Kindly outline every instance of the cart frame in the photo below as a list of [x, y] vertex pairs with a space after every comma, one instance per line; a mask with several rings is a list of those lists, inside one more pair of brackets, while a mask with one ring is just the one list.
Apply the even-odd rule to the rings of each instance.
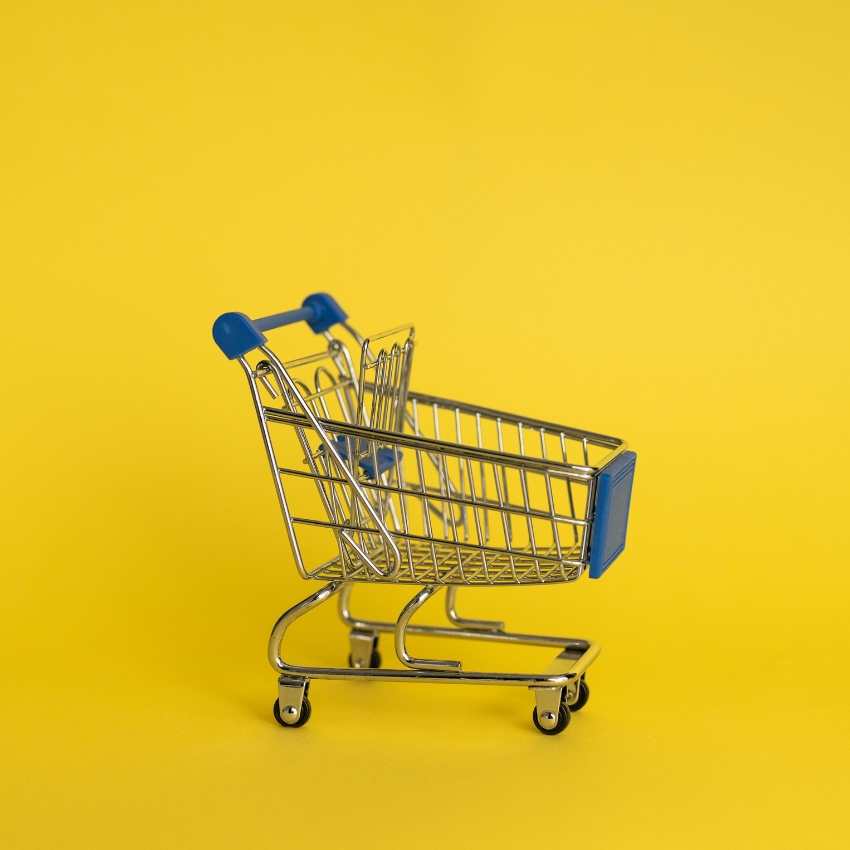
[[[252, 321], [245, 314], [226, 313], [215, 322], [213, 336], [229, 359], [237, 359], [246, 373], [298, 573], [305, 579], [330, 579], [323, 587], [286, 611], [276, 622], [268, 644], [268, 660], [278, 676], [278, 698], [273, 711], [280, 725], [294, 729], [309, 721], [312, 710], [308, 695], [312, 679], [506, 685], [528, 687], [535, 695], [534, 725], [546, 735], [559, 734], [590, 696], [584, 674], [600, 652], [599, 643], [589, 640], [507, 632], [503, 622], [462, 618], [455, 609], [458, 586], [559, 583], [575, 581], [588, 569], [597, 578], [624, 549], [635, 457], [623, 440], [408, 391], [414, 331], [404, 344], [373, 354], [364, 340], [346, 323], [347, 315], [329, 295], [309, 295], [300, 309]], [[407, 647], [408, 635], [475, 640], [555, 648], [560, 652], [541, 674], [463, 671], [461, 661], [413, 657]], [[351, 632], [348, 668], [291, 665], [282, 658], [282, 645], [289, 625], [336, 596], [339, 616]], [[329, 340], [329, 353], [340, 372], [339, 381], [322, 389], [317, 369], [315, 392], [292, 378], [287, 367], [319, 362], [321, 354], [284, 365], [266, 345], [264, 331], [303, 320]], [[350, 612], [354, 583], [421, 585], [394, 622], [360, 619]], [[298, 523], [330, 530], [339, 544], [339, 557], [308, 571], [295, 530]], [[328, 518], [297, 517], [290, 509], [282, 479], [284, 475], [314, 479]], [[290, 425], [298, 436], [308, 470], [280, 466], [268, 424]], [[546, 456], [549, 433], [582, 441], [584, 463], [576, 464]], [[411, 617], [444, 587], [447, 626], [410, 625]], [[327, 331], [339, 322], [362, 347], [359, 382], [348, 350]], [[379, 669], [378, 641], [380, 633], [393, 633], [395, 654], [405, 669]], [[545, 481], [547, 510], [531, 506], [528, 478], [533, 474]], [[481, 416], [497, 422], [499, 451], [488, 450], [481, 441]], [[456, 419], [456, 442], [441, 440], [439, 412], [452, 410]], [[476, 417], [478, 446], [462, 443], [460, 413]], [[435, 437], [424, 436], [418, 426], [417, 404], [434, 410]], [[402, 453], [414, 451], [420, 473], [413, 485], [404, 479]], [[570, 510], [559, 512], [552, 494], [554, 480], [567, 482]], [[330, 394], [343, 400], [343, 421], [320, 417]], [[520, 453], [504, 451], [502, 423], [518, 428]], [[422, 504], [423, 527], [414, 534], [405, 502], [412, 498]], [[523, 431], [540, 434], [542, 457], [528, 456], [523, 443]], [[507, 498], [507, 470], [516, 473], [522, 485], [519, 505]], [[497, 514], [504, 527], [500, 544], [491, 541], [488, 512]], [[517, 544], [511, 523], [516, 516], [528, 525], [525, 548]], [[285, 399], [281, 409], [263, 405], [258, 385]], [[439, 471], [439, 488], [426, 485], [423, 457]], [[585, 486], [585, 509], [576, 511], [571, 481]], [[487, 465], [491, 466], [499, 498], [483, 493]], [[539, 544], [533, 523], [552, 528], [548, 548]], [[588, 444], [605, 449], [605, 456], [596, 465], [588, 462]], [[433, 532], [430, 515], [442, 511], [443, 535]], [[576, 540], [572, 547], [562, 546], [562, 527], [570, 530]], [[257, 349], [264, 359], [253, 367], [244, 355]], [[481, 488], [476, 493], [472, 464], [481, 467]], [[460, 478], [450, 476], [448, 458], [457, 463]], [[371, 408], [363, 399], [371, 391]], [[367, 386], [367, 370], [375, 374]], [[401, 433], [406, 424], [414, 433]]]

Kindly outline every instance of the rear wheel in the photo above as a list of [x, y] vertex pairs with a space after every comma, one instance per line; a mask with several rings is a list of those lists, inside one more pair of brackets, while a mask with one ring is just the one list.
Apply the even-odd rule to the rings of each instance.
[[589, 699], [590, 695], [589, 687], [584, 678], [582, 678], [579, 685], [579, 691], [578, 698], [574, 704], [569, 707], [572, 712], [579, 711], [585, 706]]
[[[381, 667], [381, 656], [378, 650], [373, 650], [370, 659], [368, 667], [371, 669], [376, 669]], [[348, 661], [348, 666], [356, 669], [353, 660], [352, 654], [349, 654]]]
[[559, 707], [557, 721], [553, 728], [547, 728], [541, 724], [538, 715], [537, 707], [534, 708], [532, 716], [534, 724], [539, 731], [546, 735], [555, 735], [559, 734], [566, 729], [569, 724], [571, 715], [570, 710], [563, 702]]
[[[279, 700], [275, 701], [273, 708], [274, 717], [281, 726], [289, 728], [297, 728], [302, 726], [308, 722], [311, 716], [311, 705], [306, 695], [302, 700], [301, 712], [298, 720], [293, 723], [288, 723], [282, 715]], [[284, 714], [290, 713], [286, 709], [294, 713], [292, 706], [287, 706], [284, 710]]]

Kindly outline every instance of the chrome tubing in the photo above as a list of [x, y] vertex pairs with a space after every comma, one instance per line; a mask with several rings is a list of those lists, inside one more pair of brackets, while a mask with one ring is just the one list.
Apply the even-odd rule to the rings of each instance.
[[395, 643], [396, 653], [400, 661], [408, 667], [414, 669], [448, 671], [461, 672], [461, 662], [455, 661], [427, 659], [420, 659], [410, 656], [406, 648], [406, 633], [409, 621], [415, 612], [432, 596], [440, 590], [441, 586], [428, 586], [419, 591], [405, 607], [398, 619], [395, 630]]
[[[459, 669], [370, 669], [298, 666], [286, 663], [281, 656], [282, 641], [289, 626], [297, 619], [330, 599], [346, 587], [343, 582], [331, 582], [291, 608], [277, 620], [269, 640], [268, 655], [272, 668], [288, 682], [305, 679], [364, 681], [416, 681], [430, 683], [447, 683], [518, 686], [533, 688], [568, 688], [581, 677], [600, 652], [600, 645], [593, 641], [504, 633], [499, 634], [453, 629], [435, 629], [428, 627], [409, 627], [406, 631], [432, 636], [478, 639], [500, 639], [510, 642], [542, 646], [559, 646], [563, 649], [542, 674], [500, 672], [463, 672]], [[356, 621], [366, 627], [381, 626], [380, 631], [395, 631], [396, 625]], [[437, 590], [426, 587], [423, 592]], [[417, 602], [420, 594], [412, 601]]]

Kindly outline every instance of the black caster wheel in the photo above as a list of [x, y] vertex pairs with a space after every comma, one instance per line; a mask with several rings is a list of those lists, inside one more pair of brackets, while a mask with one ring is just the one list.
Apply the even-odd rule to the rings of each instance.
[[581, 710], [588, 702], [590, 695], [589, 687], [583, 677], [579, 685], [579, 693], [577, 701], [571, 706], [569, 706], [571, 712], [575, 712]]
[[311, 716], [311, 705], [308, 698], [304, 697], [302, 701], [301, 713], [299, 719], [294, 723], [287, 723], [282, 719], [279, 700], [275, 701], [273, 708], [274, 717], [281, 726], [288, 728], [297, 728], [302, 726], [308, 722]]
[[570, 722], [571, 714], [570, 710], [563, 702], [559, 707], [558, 720], [555, 726], [549, 730], [540, 725], [536, 705], [533, 711], [532, 717], [534, 724], [539, 731], [546, 735], [555, 735], [559, 734], [566, 729]]
[[[369, 667], [371, 669], [375, 669], [380, 668], [381, 664], [381, 655], [377, 650], [373, 650], [370, 660]], [[348, 666], [354, 668], [353, 660], [351, 654], [349, 654], [348, 659]]]
[[[378, 639], [376, 638], [373, 645], [373, 649], [370, 657], [370, 661], [368, 667], [371, 669], [376, 669], [381, 667], [381, 655], [378, 649]], [[352, 654], [349, 654], [348, 659], [348, 666], [354, 668]]]

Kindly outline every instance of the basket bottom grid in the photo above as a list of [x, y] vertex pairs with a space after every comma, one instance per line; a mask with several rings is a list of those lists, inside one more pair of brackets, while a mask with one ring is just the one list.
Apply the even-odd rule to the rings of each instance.
[[[530, 553], [526, 551], [500, 552], [484, 550], [446, 541], [425, 541], [396, 539], [402, 558], [402, 565], [395, 579], [383, 579], [376, 575], [355, 552], [346, 548], [346, 554], [337, 556], [310, 573], [311, 578], [327, 581], [340, 580], [359, 582], [430, 585], [435, 584], [475, 586], [507, 586], [563, 583], [574, 581], [580, 577], [586, 565], [579, 560], [578, 550], [561, 553], [560, 559], [555, 552]], [[383, 571], [387, 571], [387, 558], [382, 546], [368, 550], [369, 558]]]

